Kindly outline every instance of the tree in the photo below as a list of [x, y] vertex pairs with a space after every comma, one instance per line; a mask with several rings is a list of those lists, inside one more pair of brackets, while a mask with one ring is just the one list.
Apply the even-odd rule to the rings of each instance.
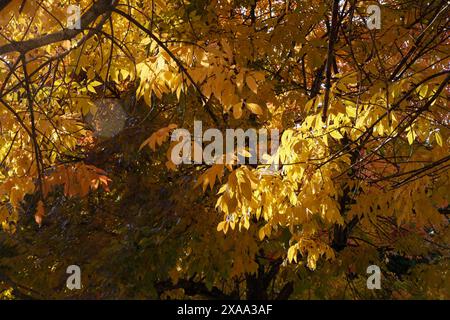
[[[0, 281], [6, 297], [28, 298], [57, 297], [185, 297], [269, 299], [306, 298], [448, 298], [448, 262], [449, 118], [448, 105], [448, 1], [315, 1], [228, 0], [78, 1], [80, 28], [67, 29], [67, 19], [74, 18], [69, 1], [0, 1], [0, 142], [0, 219], [4, 231], [0, 235]], [[279, 149], [269, 162], [279, 158], [279, 165], [270, 171], [267, 164], [176, 164], [169, 157], [174, 144], [169, 138], [174, 127], [193, 129], [194, 120], [202, 120], [203, 129], [252, 128], [279, 129], [282, 133]], [[81, 291], [69, 292], [65, 287], [65, 266], [79, 263], [87, 279]], [[375, 263], [383, 272], [382, 291], [366, 289], [366, 268]], [[368, 28], [369, 5], [379, 6], [381, 29]]]

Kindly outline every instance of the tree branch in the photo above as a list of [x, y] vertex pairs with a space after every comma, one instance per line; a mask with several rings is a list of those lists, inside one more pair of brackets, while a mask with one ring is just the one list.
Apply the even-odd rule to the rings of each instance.
[[331, 72], [332, 64], [334, 56], [334, 44], [335, 44], [339, 28], [338, 25], [338, 18], [339, 0], [333, 0], [332, 15], [332, 20], [329, 40], [328, 43], [328, 49], [326, 65], [326, 76], [324, 101], [322, 119], [324, 123], [326, 121], [328, 105], [329, 101], [329, 94], [331, 86]]
[[85, 29], [101, 15], [112, 10], [117, 0], [100, 0], [93, 4], [92, 7], [80, 18], [81, 28], [79, 29], [64, 29], [60, 31], [37, 38], [24, 41], [14, 42], [9, 43], [0, 47], [0, 55], [1, 55], [13, 52], [17, 52], [24, 54], [31, 50], [53, 43], [71, 39], [75, 37]]

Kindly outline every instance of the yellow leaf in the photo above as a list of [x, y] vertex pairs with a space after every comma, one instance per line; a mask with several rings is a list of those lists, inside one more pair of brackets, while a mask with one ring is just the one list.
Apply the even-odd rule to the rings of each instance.
[[314, 99], [310, 99], [306, 104], [305, 107], [305, 111], [308, 112], [311, 110], [311, 106], [312, 107], [315, 100], [315, 98], [312, 98]]
[[241, 90], [243, 85], [244, 79], [244, 73], [242, 70], [241, 72], [237, 74], [236, 79], [236, 85], [239, 90]]
[[95, 69], [93, 68], [89, 68], [88, 72], [87, 70], [87, 75], [88, 79], [93, 79], [95, 76]]
[[231, 59], [233, 55], [232, 50], [226, 39], [221, 39], [221, 44], [223, 48], [229, 59]]
[[96, 93], [96, 92], [95, 88], [91, 85], [88, 85], [87, 87], [88, 91], [93, 92], [91, 93]]
[[410, 128], [407, 134], [408, 143], [411, 145], [412, 145], [414, 141], [416, 136], [412, 128]]
[[234, 105], [233, 106], [233, 115], [235, 119], [239, 119], [242, 115], [242, 103], [240, 102]]
[[257, 94], [257, 86], [258, 88], [256, 81], [254, 77], [250, 75], [247, 75], [246, 79], [246, 83], [249, 88], [256, 94]]
[[215, 164], [212, 166], [203, 173], [199, 178], [195, 186], [196, 187], [202, 184], [203, 190], [203, 192], [205, 192], [209, 184], [210, 189], [212, 190], [214, 186], [216, 179], [221, 180], [224, 174], [224, 164]]
[[244, 148], [240, 148], [238, 151], [238, 154], [244, 157], [250, 158], [252, 155], [249, 151]]
[[144, 45], [148, 45], [151, 41], [151, 38], [149, 37], [145, 37], [147, 38], [143, 38], [140, 43], [140, 44], [146, 46]]
[[349, 117], [355, 118], [356, 116], [356, 108], [351, 106], [346, 106], [346, 112]]
[[427, 94], [428, 90], [428, 86], [424, 84], [425, 85], [422, 85], [419, 91], [419, 95], [423, 98], [425, 98]]
[[254, 103], [246, 103], [247, 108], [253, 113], [258, 115], [262, 115], [263, 114], [263, 110], [262, 109], [258, 104]]
[[316, 262], [318, 258], [318, 255], [315, 253], [310, 253], [308, 254], [307, 263], [308, 266], [311, 270], [315, 270], [316, 268]]
[[259, 230], [258, 235], [260, 240], [263, 240], [265, 236], [265, 234], [264, 227], [263, 227]]
[[223, 221], [219, 223], [217, 227], [217, 231], [219, 231], [219, 232], [223, 230], [226, 222], [224, 221]]
[[343, 138], [342, 134], [338, 131], [340, 130], [335, 129], [337, 130], [332, 130], [330, 133], [331, 137], [335, 138], [335, 139], [339, 140]]
[[9, 212], [6, 206], [2, 206], [1, 208], [0, 206], [0, 223], [4, 221], [8, 221], [7, 220], [9, 216]]
[[96, 86], [102, 85], [102, 83], [98, 81], [93, 81], [89, 84], [93, 87], [97, 87]]
[[443, 141], [441, 136], [439, 132], [436, 131], [435, 134], [436, 141], [439, 146], [442, 147], [443, 145]]
[[288, 250], [288, 261], [291, 262], [293, 261], [296, 255], [297, 251], [297, 246], [295, 245], [291, 246], [290, 246]]
[[228, 222], [225, 222], [223, 229], [224, 234], [226, 234], [228, 230], [229, 224]]
[[156, 150], [156, 146], [158, 145], [159, 146], [163, 144], [168, 138], [171, 130], [176, 128], [178, 126], [175, 124], [171, 124], [168, 126], [160, 129], [156, 132], [154, 133], [147, 139], [142, 143], [139, 149], [139, 151], [147, 145], [154, 151]]
[[263, 81], [265, 77], [263, 72], [259, 72], [261, 71], [257, 72], [253, 72], [252, 74], [255, 79], [255, 80], [259, 81]]

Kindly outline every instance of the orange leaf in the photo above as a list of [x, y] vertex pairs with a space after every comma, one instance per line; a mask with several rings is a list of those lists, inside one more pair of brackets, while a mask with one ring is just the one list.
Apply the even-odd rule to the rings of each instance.
[[37, 209], [35, 215], [35, 220], [38, 225], [41, 226], [43, 218], [45, 214], [44, 204], [41, 199], [38, 203], [37, 205]]
[[257, 86], [258, 88], [256, 81], [254, 77], [250, 75], [249, 74], [246, 78], [246, 83], [249, 88], [256, 94], [257, 94]]

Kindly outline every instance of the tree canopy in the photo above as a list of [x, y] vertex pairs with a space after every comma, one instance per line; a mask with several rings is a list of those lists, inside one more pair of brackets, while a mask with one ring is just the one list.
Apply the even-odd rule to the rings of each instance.
[[[447, 0], [387, 0], [383, 1], [335, 0], [294, 1], [290, 0], [79, 0], [1, 0], [0, 5], [0, 224], [0, 297], [26, 299], [57, 298], [167, 298], [286, 299], [449, 298], [449, 160], [449, 5]], [[194, 121], [202, 121], [203, 129], [215, 128], [222, 132], [230, 128], [280, 130], [279, 149], [262, 164], [175, 164], [169, 156], [176, 142], [169, 138], [175, 127], [193, 131]], [[66, 289], [66, 266], [77, 264], [82, 270], [82, 290]], [[368, 290], [366, 269], [372, 264], [381, 267], [382, 290]], [[380, 28], [369, 28], [370, 4], [380, 8]]]

